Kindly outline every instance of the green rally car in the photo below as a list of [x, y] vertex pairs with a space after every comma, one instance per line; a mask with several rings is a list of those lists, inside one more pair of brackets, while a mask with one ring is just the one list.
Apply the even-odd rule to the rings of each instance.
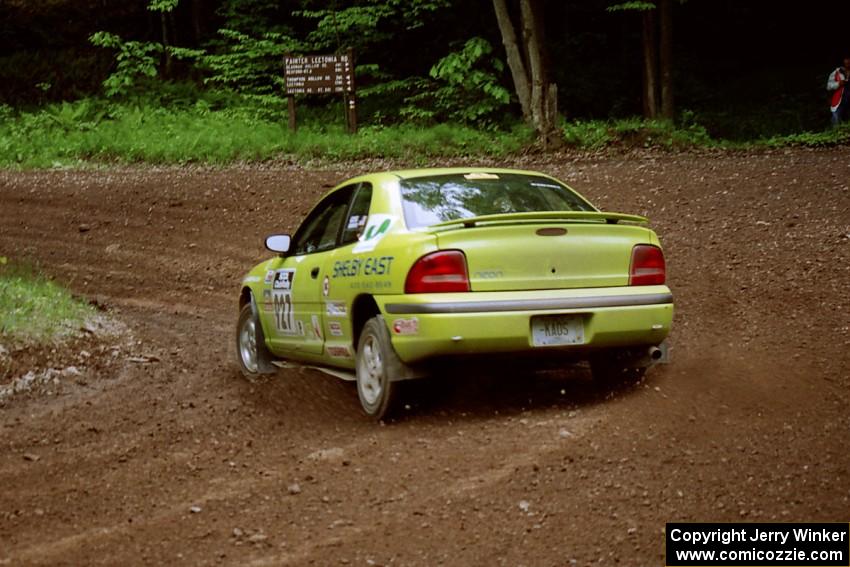
[[285, 361], [314, 366], [336, 375], [355, 379], [361, 405], [367, 414], [379, 419], [394, 407], [399, 381], [426, 376], [441, 365], [469, 357], [528, 359], [528, 363], [589, 361], [595, 379], [614, 380], [637, 377], [666, 353], [663, 342], [671, 330], [673, 297], [665, 282], [665, 262], [658, 238], [640, 216], [602, 212], [560, 181], [540, 173], [498, 169], [463, 168], [410, 170], [371, 174], [344, 181], [320, 200], [293, 235], [272, 235], [265, 244], [276, 256], [254, 267], [242, 281], [236, 339], [239, 366], [245, 375], [272, 372]]

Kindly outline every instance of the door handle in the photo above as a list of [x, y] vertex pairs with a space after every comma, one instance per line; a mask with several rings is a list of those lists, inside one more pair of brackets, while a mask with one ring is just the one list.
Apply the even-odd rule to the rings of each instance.
[[318, 268], [320, 267], [313, 267], [310, 273], [312, 278], [315, 279], [318, 277], [320, 269]]

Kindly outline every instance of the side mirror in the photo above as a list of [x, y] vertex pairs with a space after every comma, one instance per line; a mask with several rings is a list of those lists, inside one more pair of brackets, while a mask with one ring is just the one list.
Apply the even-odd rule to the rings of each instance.
[[265, 240], [265, 247], [271, 251], [280, 254], [284, 254], [290, 250], [291, 238], [289, 234], [282, 234], [280, 235], [274, 235], [268, 236]]

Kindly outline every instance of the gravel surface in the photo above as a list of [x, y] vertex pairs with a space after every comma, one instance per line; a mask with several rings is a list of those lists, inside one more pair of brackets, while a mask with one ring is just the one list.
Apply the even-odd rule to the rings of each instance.
[[9, 395], [0, 411], [0, 564], [370, 565], [662, 565], [665, 521], [847, 521], [850, 508], [850, 148], [764, 152], [526, 158], [497, 165], [538, 169], [560, 177], [604, 209], [649, 215], [663, 242], [677, 309], [671, 341], [672, 364], [652, 369], [644, 383], [631, 389], [604, 392], [590, 381], [587, 371], [499, 376], [476, 373], [417, 385], [421, 395], [396, 422], [378, 426], [360, 415], [355, 387], [314, 371], [288, 369], [253, 383], [240, 379], [231, 342], [242, 272], [265, 256], [261, 240], [268, 233], [292, 229], [329, 185], [365, 169], [360, 165], [308, 169], [279, 165], [209, 168], [140, 168], [0, 173], [0, 253], [32, 261], [74, 291], [95, 301], [128, 330], [118, 339], [85, 339], [47, 352], [7, 352], [7, 381], [55, 368], [53, 387]]

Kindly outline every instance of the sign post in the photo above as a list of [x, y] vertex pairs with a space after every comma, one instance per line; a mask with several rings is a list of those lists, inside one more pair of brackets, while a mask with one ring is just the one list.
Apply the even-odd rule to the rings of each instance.
[[289, 120], [289, 129], [294, 133], [297, 129], [294, 95], [288, 95], [287, 97]]
[[344, 54], [314, 55], [298, 56], [285, 55], [284, 59], [285, 81], [289, 112], [289, 126], [294, 132], [296, 128], [294, 94], [327, 94], [342, 93], [344, 97], [345, 114], [347, 128], [350, 133], [357, 133], [356, 105], [354, 91], [354, 59], [352, 49]]

